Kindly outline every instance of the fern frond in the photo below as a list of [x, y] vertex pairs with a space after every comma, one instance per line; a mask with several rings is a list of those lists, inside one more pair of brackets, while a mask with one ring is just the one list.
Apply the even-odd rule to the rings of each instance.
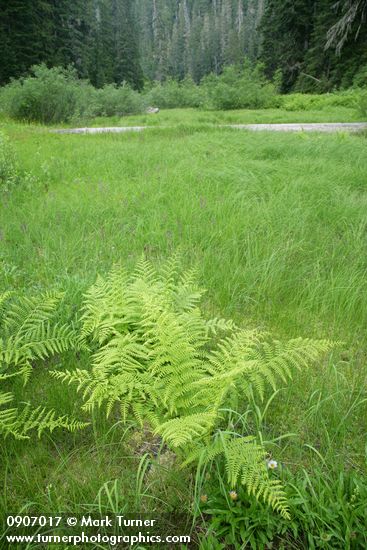
[[[0, 409], [0, 434], [4, 436], [11, 435], [17, 439], [26, 439], [19, 431], [18, 422], [17, 424], [18, 414], [18, 408], [8, 408]], [[13, 400], [13, 396], [9, 399], [7, 401], [3, 399], [4, 394], [0, 394], [0, 401], [3, 404], [7, 404]]]
[[89, 371], [80, 369], [76, 369], [73, 371], [66, 370], [64, 371], [49, 371], [50, 375], [57, 379], [68, 384], [77, 384], [77, 392], [84, 390], [83, 397], [84, 399], [90, 394], [96, 383], [92, 375]]
[[[52, 355], [61, 353], [75, 345], [75, 333], [72, 327], [51, 322], [63, 294], [58, 292], [50, 292], [34, 297], [16, 297], [9, 293], [1, 296], [2, 311], [3, 309], [0, 343], [0, 362], [1, 368], [0, 381], [8, 380], [16, 376], [21, 376], [26, 384], [28, 380], [32, 369], [32, 361], [39, 359], [44, 360]], [[54, 410], [48, 410], [44, 407], [32, 408], [29, 404], [21, 410], [17, 407], [9, 408], [9, 404], [13, 399], [12, 393], [0, 392], [0, 433], [6, 436], [11, 435], [18, 439], [28, 438], [29, 430], [36, 430], [40, 436], [45, 429], [53, 431], [57, 427], [72, 430], [84, 427], [84, 423], [75, 420], [71, 420], [66, 416], [58, 416]]]
[[[42, 406], [32, 409], [31, 405], [26, 405], [21, 412], [17, 407], [11, 408], [0, 409], [0, 433], [4, 436], [11, 435], [17, 439], [25, 439], [29, 438], [28, 433], [32, 430], [36, 430], [39, 437], [46, 429], [52, 432], [57, 428], [63, 428], [69, 431], [75, 431], [83, 428], [89, 424], [75, 420], [70, 419], [65, 415], [59, 417], [53, 409], [49, 410]], [[0, 407], [7, 405], [15, 399], [11, 393], [0, 393]]]
[[143, 255], [136, 265], [135, 269], [133, 273], [133, 279], [140, 279], [144, 281], [148, 284], [153, 285], [157, 282], [158, 278], [157, 274], [151, 263]]
[[116, 335], [94, 355], [93, 363], [95, 366], [95, 373], [112, 373], [121, 371], [123, 369], [127, 371], [130, 370], [141, 369], [149, 357], [148, 348], [139, 342], [137, 335], [129, 333], [128, 334]]
[[76, 337], [73, 328], [66, 324], [62, 325], [56, 324], [51, 325], [51, 322], [46, 322], [28, 331], [28, 341], [23, 344], [22, 349], [27, 355], [29, 359], [45, 359], [51, 355], [60, 354], [74, 347], [76, 343]]
[[20, 337], [27, 338], [29, 332], [34, 331], [36, 327], [49, 320], [51, 316], [55, 313], [57, 307], [64, 293], [56, 292], [49, 292], [39, 296], [31, 297], [24, 296], [19, 298], [15, 301], [12, 301], [6, 312], [3, 322], [3, 326], [8, 333], [15, 333]]
[[205, 446], [199, 443], [190, 450], [182, 466], [198, 461], [199, 465], [206, 465], [223, 455], [228, 484], [234, 489], [240, 484], [245, 486], [249, 494], [254, 495], [256, 499], [263, 501], [281, 514], [284, 518], [289, 519], [289, 508], [282, 483], [278, 480], [270, 479], [267, 471], [264, 448], [258, 444], [254, 436], [238, 437], [233, 437], [226, 433], [219, 432], [211, 442], [206, 442]]
[[228, 320], [221, 318], [214, 318], [206, 321], [206, 332], [207, 336], [211, 335], [216, 336], [220, 332], [231, 332], [237, 329], [236, 325], [232, 320]]
[[0, 407], [6, 404], [7, 404], [13, 400], [13, 395], [9, 392], [0, 392]]
[[287, 518], [288, 512], [283, 489], [278, 481], [269, 479], [265, 463], [265, 449], [252, 437], [231, 437], [218, 431], [224, 410], [255, 396], [264, 397], [267, 386], [275, 387], [279, 380], [288, 380], [295, 370], [305, 368], [322, 357], [332, 346], [331, 342], [295, 339], [285, 343], [273, 340], [268, 335], [255, 330], [240, 329], [231, 320], [217, 319], [206, 320], [199, 307], [199, 301], [203, 293], [196, 285], [194, 270], [180, 274], [179, 257], [175, 256], [157, 273], [149, 262], [142, 257], [131, 277], [117, 266], [105, 279], [100, 277], [84, 296], [81, 338], [94, 349], [90, 369], [52, 374], [67, 383], [76, 383], [78, 391], [83, 392], [84, 410], [104, 406], [108, 415], [119, 408], [123, 421], [133, 418], [140, 425], [149, 424], [165, 443], [184, 456], [186, 464], [196, 461], [210, 461], [224, 456], [228, 480], [231, 485], [243, 483], [249, 492], [262, 499]]
[[26, 405], [22, 412], [18, 414], [16, 422], [17, 431], [22, 437], [27, 436], [28, 432], [35, 429], [40, 437], [45, 430], [52, 432], [57, 428], [62, 428], [72, 432], [86, 427], [89, 424], [77, 420], [69, 419], [66, 415], [60, 416], [52, 409], [47, 409], [41, 406], [33, 408], [29, 405]]
[[0, 312], [1, 314], [3, 310], [6, 302], [13, 294], [11, 291], [6, 291], [2, 293], [0, 293]]
[[161, 272], [161, 278], [167, 290], [175, 292], [177, 285], [177, 281], [179, 276], [181, 264], [181, 255], [177, 252], [171, 255], [166, 261], [162, 267]]
[[199, 414], [189, 415], [172, 419], [162, 424], [156, 428], [155, 433], [161, 435], [163, 440], [174, 447], [181, 447], [191, 442], [196, 438], [199, 438], [208, 433], [209, 433], [217, 418], [215, 413], [208, 412], [204, 412]]

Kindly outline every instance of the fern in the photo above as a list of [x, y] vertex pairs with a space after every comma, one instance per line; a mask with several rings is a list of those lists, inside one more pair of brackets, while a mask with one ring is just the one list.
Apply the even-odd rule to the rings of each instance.
[[[63, 294], [57, 293], [49, 293], [35, 297], [16, 297], [8, 292], [0, 295], [0, 383], [18, 376], [23, 378], [24, 384], [28, 381], [34, 361], [39, 359], [43, 360], [55, 354], [64, 352], [75, 344], [75, 334], [71, 327], [51, 322]], [[21, 409], [9, 406], [15, 399], [11, 392], [0, 391], [0, 433], [4, 436], [11, 435], [18, 439], [25, 439], [29, 437], [28, 433], [32, 430], [37, 430], [39, 437], [45, 429], [52, 431], [57, 428], [62, 428], [73, 431], [86, 425], [81, 422], [69, 419], [65, 416], [57, 416], [55, 411], [40, 407], [33, 408], [28, 404]]]
[[238, 328], [232, 321], [217, 319], [206, 320], [198, 306], [203, 291], [196, 286], [194, 270], [181, 273], [178, 257], [174, 257], [157, 273], [146, 260], [141, 259], [131, 277], [122, 268], [117, 267], [104, 279], [100, 277], [84, 296], [81, 336], [82, 341], [93, 350], [91, 369], [52, 373], [59, 379], [74, 384], [83, 395], [85, 409], [104, 406], [108, 415], [118, 407], [124, 421], [133, 417], [141, 425], [148, 422], [154, 431], [188, 463], [195, 461], [210, 461], [221, 455], [225, 462], [229, 485], [243, 483], [249, 492], [262, 499], [288, 518], [288, 510], [283, 489], [279, 482], [269, 479], [265, 463], [265, 449], [252, 437], [229, 437], [221, 432], [220, 427], [223, 422], [223, 409], [242, 406], [255, 391], [261, 400], [268, 386], [276, 387], [277, 382], [289, 379], [295, 370], [306, 368], [313, 362], [318, 361], [332, 346], [331, 342], [297, 339], [284, 343], [271, 339], [268, 334]]
[[181, 447], [191, 442], [196, 439], [206, 435], [213, 427], [217, 418], [216, 412], [202, 412], [197, 414], [178, 417], [163, 423], [157, 427], [156, 432], [160, 434], [166, 442], [169, 442], [174, 447]]

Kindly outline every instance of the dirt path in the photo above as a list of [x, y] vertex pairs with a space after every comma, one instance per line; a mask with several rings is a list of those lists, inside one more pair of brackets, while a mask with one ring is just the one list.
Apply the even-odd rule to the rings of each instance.
[[342, 131], [353, 132], [367, 129], [367, 123], [359, 122], [357, 123], [293, 123], [271, 124], [245, 124], [227, 125], [232, 128], [245, 129], [255, 131], [261, 131], [265, 130], [270, 131], [293, 132], [307, 131], [308, 132], [335, 132]]
[[[275, 124], [240, 124], [214, 125], [223, 128], [231, 128], [243, 130], [258, 131], [268, 131], [297, 132], [303, 131], [310, 132], [328, 132], [332, 133], [341, 131], [352, 132], [367, 130], [367, 122], [357, 122], [355, 123], [297, 123]], [[65, 129], [51, 130], [55, 133], [66, 134], [88, 134], [111, 133], [139, 132], [149, 128], [168, 128], [165, 126], [133, 126], [129, 127], [106, 127]]]

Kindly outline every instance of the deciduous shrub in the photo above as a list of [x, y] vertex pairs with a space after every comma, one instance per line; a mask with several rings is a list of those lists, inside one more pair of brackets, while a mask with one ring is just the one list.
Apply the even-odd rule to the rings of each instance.
[[155, 83], [151, 89], [146, 91], [146, 99], [147, 103], [161, 108], [168, 108], [202, 107], [206, 98], [205, 90], [200, 86], [196, 85], [191, 79], [188, 78], [181, 82], [178, 82], [170, 79], [163, 83]]
[[264, 77], [262, 64], [252, 67], [250, 63], [245, 63], [241, 69], [233, 66], [225, 68], [221, 76], [217, 76], [211, 75], [202, 81], [207, 93], [207, 107], [218, 110], [223, 110], [247, 108], [251, 109], [275, 107], [277, 103], [277, 99], [276, 86], [270, 82]]
[[367, 89], [361, 91], [359, 98], [357, 101], [357, 105], [356, 105], [359, 115], [363, 117], [367, 117]]
[[94, 114], [95, 104], [95, 90], [90, 84], [77, 79], [75, 71], [71, 68], [67, 69], [56, 67], [49, 69], [44, 65], [39, 65], [32, 68], [33, 75], [14, 81], [4, 88], [1, 98], [5, 113], [14, 119], [47, 123], [55, 123], [67, 121], [77, 116], [81, 117]]
[[308, 94], [296, 93], [280, 97], [281, 107], [289, 111], [308, 110], [320, 110], [332, 107], [345, 107], [354, 108], [358, 102], [361, 95], [361, 90], [347, 90], [349, 91], [338, 92], [327, 94]]
[[140, 113], [144, 110], [145, 103], [143, 97], [137, 92], [133, 90], [127, 85], [115, 86], [117, 85], [110, 84], [96, 91], [96, 115], [105, 116], [121, 116]]
[[12, 82], [3, 89], [0, 96], [0, 100], [3, 112], [14, 119], [52, 124], [74, 120], [86, 119], [98, 115], [110, 116], [137, 113], [143, 110], [144, 103], [142, 97], [126, 85], [119, 86], [109, 85], [99, 90], [95, 89], [89, 82], [78, 79], [75, 71], [71, 68], [66, 69], [58, 67], [49, 69], [44, 65], [39, 65], [32, 68], [32, 75]]
[[171, 80], [154, 85], [152, 89], [146, 92], [147, 101], [151, 104], [163, 108], [190, 107], [201, 107], [209, 109], [224, 110], [246, 108], [264, 108], [276, 106], [277, 102], [276, 86], [265, 78], [262, 65], [253, 66], [246, 61], [242, 67], [229, 66], [225, 68], [221, 75], [211, 74], [204, 78], [198, 86], [189, 78], [181, 82]]

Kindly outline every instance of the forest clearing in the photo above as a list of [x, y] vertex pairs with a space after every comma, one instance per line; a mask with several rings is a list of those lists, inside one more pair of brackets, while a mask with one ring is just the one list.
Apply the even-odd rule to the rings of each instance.
[[367, 548], [367, 345], [367, 114], [366, 1], [338, 3], [220, 0], [153, 0], [39, 1], [31, 5], [14, 0], [0, 14], [0, 515], [0, 549], [123, 549], [276, 550], [359, 549]]
[[[366, 487], [364, 481], [366, 461], [364, 423], [367, 403], [364, 395], [366, 379], [364, 336], [366, 321], [365, 235], [366, 203], [363, 193], [367, 155], [364, 135], [299, 133], [294, 134], [252, 133], [187, 125], [139, 133], [80, 136], [50, 134], [48, 128], [10, 123], [4, 125], [16, 152], [24, 182], [6, 191], [2, 205], [2, 286], [23, 293], [64, 292], [58, 316], [61, 323], [68, 323], [80, 306], [83, 293], [102, 275], [123, 259], [123, 266], [131, 272], [142, 253], [158, 268], [179, 249], [183, 268], [196, 267], [199, 286], [207, 289], [201, 305], [207, 317], [224, 317], [247, 329], [266, 330], [282, 341], [300, 336], [342, 342], [321, 362], [293, 374], [293, 382], [278, 384], [275, 393], [269, 386], [263, 398], [246, 401], [240, 430], [256, 434], [266, 445], [267, 453], [279, 463], [279, 478], [285, 481], [290, 504], [300, 490], [304, 503], [291, 505], [292, 522], [274, 517], [270, 533], [286, 532], [292, 538], [290, 526], [309, 525], [308, 506], [313, 506], [318, 516], [316, 532], [334, 517], [341, 537], [351, 516], [342, 525], [335, 509], [356, 494], [360, 515], [360, 537], [364, 537]], [[193, 503], [197, 503], [197, 522], [211, 525], [205, 510], [217, 505], [225, 511], [230, 485], [197, 479], [174, 463], [160, 464], [159, 455], [151, 454], [147, 428], [135, 432], [115, 419], [106, 420], [104, 411], [95, 410], [92, 417], [80, 411], [81, 400], [74, 388], [51, 377], [47, 370], [85, 368], [89, 362], [89, 352], [69, 351], [50, 362], [47, 369], [34, 365], [30, 383], [24, 387], [21, 379], [11, 387], [18, 401], [29, 401], [92, 424], [72, 434], [56, 432], [36, 442], [5, 439], [2, 449], [4, 482], [12, 489], [2, 495], [2, 510], [26, 508], [38, 512], [55, 509], [77, 513], [122, 513], [137, 506], [147, 514], [181, 513], [182, 532], [191, 532], [190, 516]], [[265, 528], [255, 523], [265, 509], [243, 493], [240, 507], [254, 507], [254, 525], [247, 528], [249, 535]], [[142, 458], [155, 466], [155, 473], [140, 479], [137, 495], [137, 470]], [[201, 495], [208, 495], [208, 503], [200, 504]], [[232, 525], [229, 516], [220, 528]], [[341, 500], [335, 504], [335, 490]], [[161, 112], [168, 120], [170, 112]]]

